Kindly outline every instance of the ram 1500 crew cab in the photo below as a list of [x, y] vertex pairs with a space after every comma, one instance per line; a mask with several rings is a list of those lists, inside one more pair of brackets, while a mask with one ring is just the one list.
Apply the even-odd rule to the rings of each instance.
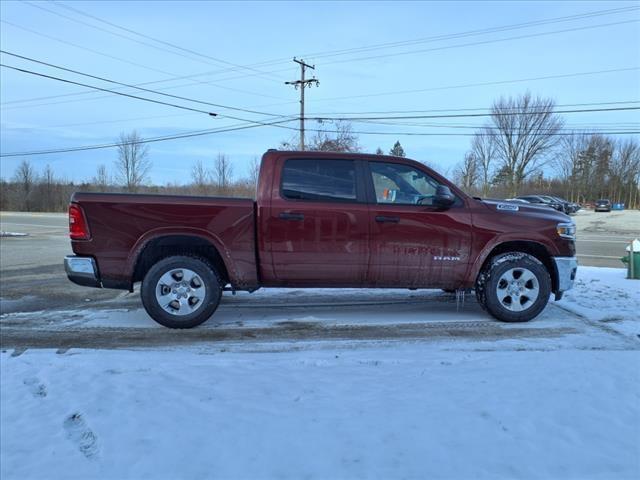
[[572, 286], [578, 265], [575, 256], [575, 226], [567, 215], [541, 206], [471, 198], [439, 174], [414, 160], [379, 155], [269, 150], [262, 159], [255, 201], [250, 199], [128, 194], [74, 193], [69, 208], [71, 246], [75, 255], [64, 258], [69, 280], [87, 286], [133, 290], [134, 283], [141, 282], [141, 300], [148, 314], [161, 325], [173, 328], [189, 328], [203, 323], [215, 312], [224, 289], [252, 291], [262, 287], [326, 287], [475, 289], [476, 297], [485, 310], [499, 320], [512, 322], [529, 321], [544, 309], [552, 293], [557, 301]]

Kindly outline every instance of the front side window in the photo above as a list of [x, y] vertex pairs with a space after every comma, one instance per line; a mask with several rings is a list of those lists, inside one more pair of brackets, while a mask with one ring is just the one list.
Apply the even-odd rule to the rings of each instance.
[[324, 201], [356, 201], [356, 172], [354, 160], [313, 159], [290, 159], [285, 162], [282, 174], [282, 193], [285, 198], [299, 200]]
[[422, 205], [431, 206], [439, 183], [422, 171], [410, 166], [401, 164], [377, 162], [369, 162], [376, 198], [376, 203], [383, 204]]

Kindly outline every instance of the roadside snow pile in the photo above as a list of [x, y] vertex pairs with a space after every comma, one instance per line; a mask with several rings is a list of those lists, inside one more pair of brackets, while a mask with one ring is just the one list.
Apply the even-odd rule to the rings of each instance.
[[398, 343], [379, 346], [346, 345], [299, 350], [300, 345], [271, 345], [270, 352], [224, 351], [217, 349], [149, 351], [73, 351], [63, 354], [33, 349], [15, 357], [1, 353], [0, 430], [0, 477], [6, 480], [33, 478], [125, 479], [130, 478], [472, 478], [639, 478], [638, 433], [640, 429], [640, 353], [636, 350], [473, 351], [465, 342], [458, 342], [457, 349], [432, 343]]
[[574, 288], [566, 293], [562, 301], [558, 305], [591, 320], [606, 324], [613, 329], [622, 333], [634, 336], [640, 336], [640, 280], [626, 279], [626, 269], [591, 267], [579, 267]]

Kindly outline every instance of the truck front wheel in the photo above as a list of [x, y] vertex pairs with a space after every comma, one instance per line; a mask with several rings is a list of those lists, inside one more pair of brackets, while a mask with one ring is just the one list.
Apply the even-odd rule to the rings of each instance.
[[222, 293], [222, 286], [219, 275], [213, 266], [206, 260], [202, 258], [187, 256], [172, 256], [160, 260], [149, 269], [142, 282], [141, 293], [142, 302], [148, 314], [158, 323], [169, 328], [191, 328], [199, 325], [206, 321], [216, 310], [220, 301]]
[[499, 320], [507, 322], [526, 322], [540, 314], [547, 304], [549, 299], [551, 288], [551, 280], [547, 269], [537, 258], [522, 252], [509, 252], [494, 257], [479, 275], [476, 284], [476, 295], [479, 302], [490, 314]]

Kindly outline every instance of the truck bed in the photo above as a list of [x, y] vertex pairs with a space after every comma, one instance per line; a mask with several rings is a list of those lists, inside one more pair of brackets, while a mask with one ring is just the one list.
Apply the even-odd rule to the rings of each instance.
[[252, 199], [236, 198], [133, 194], [75, 193], [70, 201], [81, 206], [87, 218], [91, 235], [91, 240], [72, 240], [72, 249], [76, 255], [93, 255], [100, 266], [100, 276], [105, 287], [130, 288], [139, 253], [156, 238], [169, 235], [198, 237], [211, 243], [217, 248], [226, 266], [230, 283], [240, 288], [252, 287], [258, 284], [255, 247], [255, 204]]

